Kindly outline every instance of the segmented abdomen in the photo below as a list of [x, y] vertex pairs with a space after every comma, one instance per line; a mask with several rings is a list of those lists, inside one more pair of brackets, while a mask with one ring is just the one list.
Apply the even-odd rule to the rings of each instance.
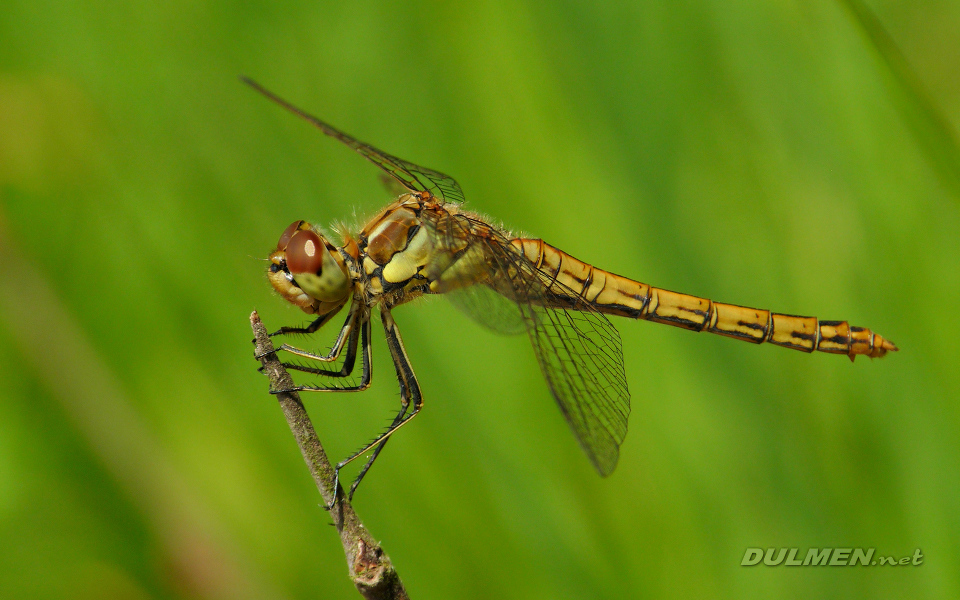
[[807, 352], [819, 351], [847, 355], [852, 360], [858, 355], [880, 357], [898, 348], [892, 343], [869, 329], [851, 326], [845, 321], [821, 321], [817, 318], [773, 313], [766, 310], [715, 302], [707, 299], [657, 288], [594, 267], [538, 239], [518, 239], [511, 241], [551, 281], [550, 288], [559, 293], [559, 282], [604, 313], [662, 323], [695, 331], [705, 331], [758, 344], [763, 342]]

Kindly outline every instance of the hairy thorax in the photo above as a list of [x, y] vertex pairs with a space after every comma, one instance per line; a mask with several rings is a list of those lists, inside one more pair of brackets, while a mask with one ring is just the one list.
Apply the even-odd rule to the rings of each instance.
[[441, 215], [446, 215], [446, 209], [434, 203], [426, 204], [414, 194], [405, 194], [388, 206], [369, 222], [360, 233], [359, 246], [359, 270], [363, 273], [365, 301], [370, 306], [385, 302], [392, 306], [404, 303], [431, 291], [427, 271], [435, 250], [433, 237], [423, 219], [428, 216], [435, 221]]

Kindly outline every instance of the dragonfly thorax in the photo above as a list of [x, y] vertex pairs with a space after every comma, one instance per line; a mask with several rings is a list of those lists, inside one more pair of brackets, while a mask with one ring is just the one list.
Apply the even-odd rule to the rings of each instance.
[[428, 270], [434, 255], [434, 239], [423, 221], [424, 212], [429, 210], [442, 211], [443, 209], [433, 205], [428, 208], [419, 196], [406, 193], [368, 222], [360, 234], [359, 249], [361, 253], [359, 264], [363, 271], [366, 291], [372, 305], [384, 299], [393, 306], [407, 302], [429, 290]]
[[339, 251], [310, 224], [301, 220], [293, 223], [282, 233], [275, 251], [271, 254], [267, 277], [275, 290], [288, 301], [310, 314], [329, 312], [335, 306], [338, 310], [351, 296], [352, 280], [344, 260]]

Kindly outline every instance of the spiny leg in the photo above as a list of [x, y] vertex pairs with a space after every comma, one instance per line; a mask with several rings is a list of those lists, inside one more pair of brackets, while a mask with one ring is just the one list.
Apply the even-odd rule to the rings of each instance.
[[[372, 454], [360, 471], [357, 477], [352, 483], [348, 493], [348, 499], [352, 500], [353, 496], [358, 485], [377, 458], [390, 438], [386, 437], [376, 446]], [[404, 422], [404, 418], [409, 406], [409, 402], [402, 402], [401, 409], [388, 429], [394, 429], [400, 426]], [[411, 413], [410, 417], [414, 416]]]
[[[344, 323], [340, 330], [337, 338], [328, 354], [322, 355], [304, 350], [285, 343], [278, 347], [277, 350], [282, 350], [301, 357], [320, 362], [332, 362], [338, 359], [344, 346], [345, 341], [349, 340], [350, 334], [354, 331], [360, 310], [360, 305], [359, 301], [354, 301], [351, 305]], [[308, 334], [313, 333], [332, 319], [338, 310], [317, 319], [306, 328], [298, 328], [284, 327], [270, 335], [271, 337], [288, 334]]]
[[[292, 334], [309, 334], [313, 333], [330, 321], [337, 311], [333, 311], [314, 320], [309, 326], [304, 328], [294, 327], [284, 327], [272, 333], [268, 334], [271, 338], [281, 335]], [[287, 344], [283, 344], [279, 347], [274, 349], [275, 351], [280, 349], [289, 350], [299, 350]], [[353, 306], [351, 306], [351, 312], [348, 313], [347, 320], [349, 322], [353, 316]], [[254, 357], [258, 360], [262, 358], [262, 354]], [[341, 334], [342, 336], [343, 327], [341, 327]]]
[[353, 495], [361, 481], [376, 459], [390, 436], [419, 413], [423, 403], [420, 387], [409, 361], [396, 324], [387, 306], [381, 306], [381, 316], [387, 341], [398, 377], [401, 395], [401, 409], [390, 426], [381, 434], [354, 454], [337, 464], [335, 468], [335, 483], [339, 483], [339, 473], [342, 468], [375, 447], [376, 449], [351, 485], [348, 495], [348, 500], [352, 499]]
[[[339, 338], [344, 337], [344, 332], [349, 331], [348, 340], [346, 346], [346, 356], [342, 365], [339, 371], [308, 366], [303, 364], [289, 363], [281, 363], [286, 368], [321, 376], [332, 377], [339, 378], [349, 376], [353, 371], [361, 329], [356, 328], [356, 322], [360, 318], [355, 318], [352, 320], [348, 320], [344, 325], [339, 336], [337, 345], [342, 347]], [[308, 358], [326, 361], [314, 356], [306, 356]], [[335, 348], [338, 355], [340, 352], [340, 348]], [[293, 353], [297, 356], [304, 356], [300, 353]]]
[[[332, 319], [338, 311], [331, 311], [316, 319], [312, 323], [306, 327], [289, 327], [285, 326], [274, 332], [269, 334], [271, 338], [279, 335], [296, 334], [312, 334]], [[355, 310], [356, 302], [351, 307], [351, 313]], [[349, 314], [347, 318], [349, 320], [351, 318]]]
[[361, 338], [360, 345], [362, 368], [361, 381], [356, 386], [323, 386], [301, 385], [288, 390], [273, 391], [272, 393], [295, 391], [312, 392], [323, 392], [336, 391], [353, 392], [366, 390], [369, 386], [372, 376], [370, 322], [368, 313], [358, 315], [357, 320], [361, 321], [359, 329], [354, 328], [347, 346], [347, 354], [343, 366], [339, 371], [335, 371], [315, 368], [295, 364], [283, 363], [284, 367], [322, 376], [339, 378], [351, 375], [354, 369], [358, 343], [358, 338]]

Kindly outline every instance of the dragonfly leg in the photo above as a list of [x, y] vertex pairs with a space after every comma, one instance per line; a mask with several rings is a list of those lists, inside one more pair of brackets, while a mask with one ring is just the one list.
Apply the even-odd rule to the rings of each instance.
[[329, 385], [325, 386], [303, 385], [286, 390], [275, 390], [270, 393], [278, 393], [295, 391], [299, 392], [356, 391], [363, 391], [369, 387], [372, 376], [370, 327], [369, 314], [358, 316], [357, 320], [361, 322], [358, 330], [354, 324], [347, 345], [347, 353], [342, 368], [338, 371], [323, 369], [288, 363], [282, 363], [287, 368], [321, 376], [338, 378], [350, 376], [354, 369], [359, 339], [362, 367], [361, 381], [356, 385], [348, 386]]
[[[325, 355], [318, 354], [301, 349], [285, 343], [276, 348], [304, 358], [321, 362], [332, 362], [339, 358], [345, 343], [349, 338], [356, 324], [360, 308], [360, 303], [355, 301], [350, 307], [344, 324], [341, 328], [337, 338], [329, 353]], [[271, 337], [279, 335], [292, 334], [308, 334], [313, 333], [329, 321], [337, 313], [330, 313], [317, 319], [306, 328], [296, 328], [284, 327], [270, 335]]]
[[[282, 327], [278, 330], [268, 335], [272, 338], [279, 335], [296, 334], [311, 334], [315, 332], [332, 319], [336, 312], [330, 312], [314, 320], [311, 324], [306, 327]], [[356, 311], [356, 301], [351, 307], [351, 313]], [[347, 321], [352, 317], [348, 314]]]
[[420, 387], [409, 361], [396, 324], [388, 307], [381, 307], [381, 315], [387, 341], [398, 377], [401, 394], [401, 408], [391, 425], [382, 433], [354, 454], [338, 463], [335, 469], [337, 484], [339, 480], [339, 473], [341, 469], [370, 450], [376, 448], [351, 485], [348, 495], [348, 500], [352, 498], [359, 484], [376, 459], [391, 435], [418, 414], [423, 404]]
[[346, 356], [341, 369], [337, 371], [293, 363], [281, 363], [287, 368], [321, 376], [338, 377], [346, 377], [352, 373], [355, 362], [358, 339], [361, 331], [357, 327], [357, 322], [360, 318], [355, 310], [351, 309], [348, 319], [344, 324], [332, 349], [327, 355], [321, 356], [290, 347], [285, 344], [277, 349], [287, 351], [297, 356], [325, 363], [335, 361], [341, 353], [346, 339]]

